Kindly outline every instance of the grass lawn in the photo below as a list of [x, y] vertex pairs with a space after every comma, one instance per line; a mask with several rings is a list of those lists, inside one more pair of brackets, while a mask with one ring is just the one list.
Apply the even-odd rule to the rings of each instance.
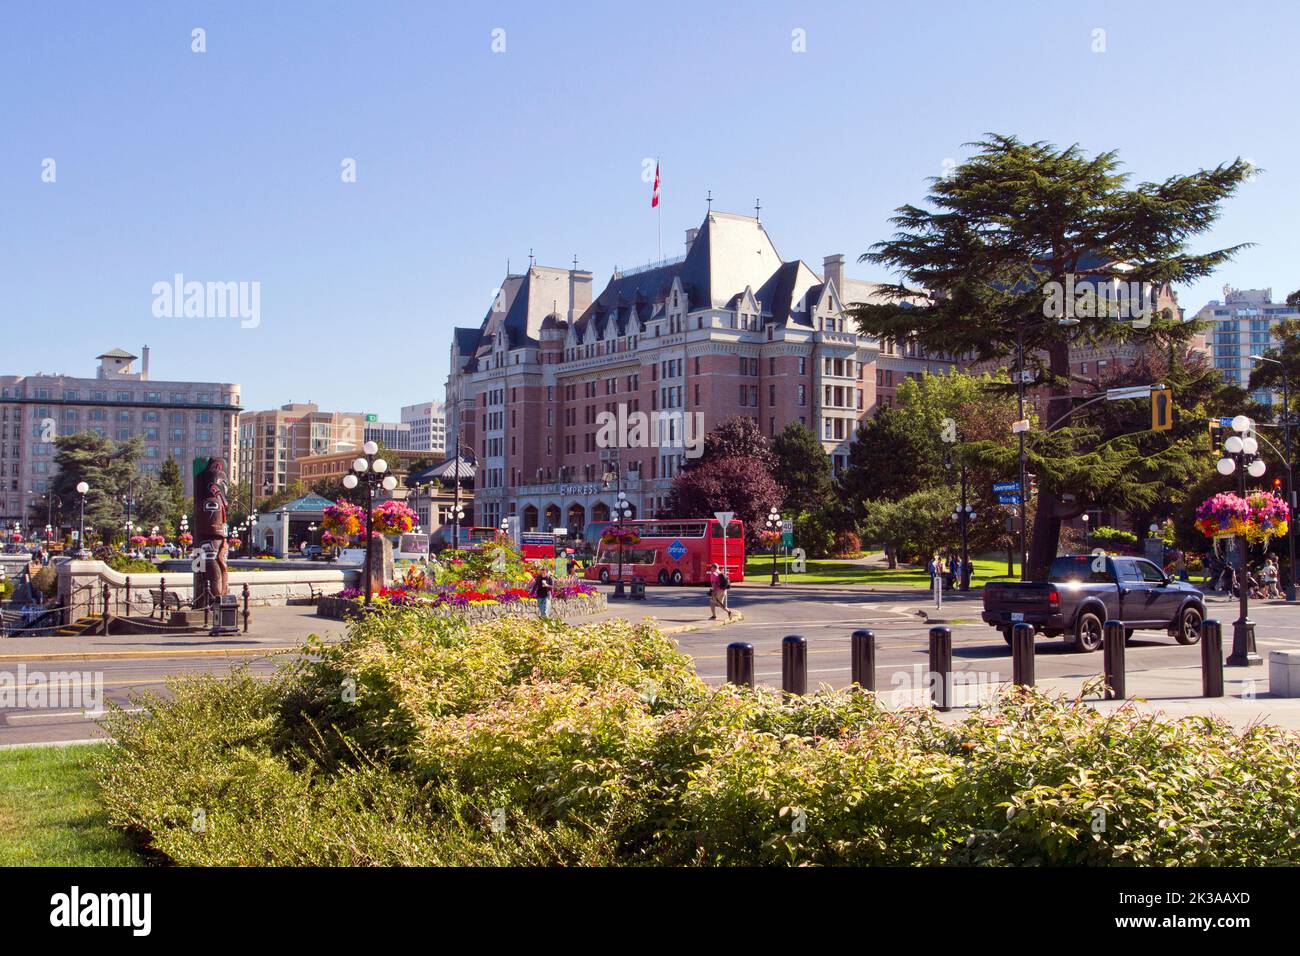
[[[859, 563], [843, 560], [825, 559], [821, 560], [806, 560], [806, 573], [785, 575], [785, 562], [777, 561], [782, 580], [791, 583], [826, 584], [857, 584], [926, 589], [930, 588], [930, 579], [924, 567], [913, 568], [904, 566], [891, 570], [881, 567], [865, 567]], [[1015, 572], [1010, 578], [1006, 574], [1007, 562], [1003, 559], [977, 559], [973, 559], [972, 587], [979, 587], [989, 580], [1018, 580], [1019, 564], [1015, 564]], [[746, 563], [746, 580], [765, 580], [770, 578], [772, 568], [771, 555], [764, 557], [751, 557]]]
[[96, 787], [85, 761], [99, 744], [63, 747], [37, 747], [0, 750], [0, 866], [139, 866], [143, 863], [124, 834], [110, 828], [97, 799]]

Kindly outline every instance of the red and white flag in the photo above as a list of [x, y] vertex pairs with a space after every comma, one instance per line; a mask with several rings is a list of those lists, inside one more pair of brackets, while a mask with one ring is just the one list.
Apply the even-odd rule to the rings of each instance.
[[653, 209], [659, 205], [660, 197], [660, 175], [659, 164], [657, 160], [654, 182], [651, 205]]

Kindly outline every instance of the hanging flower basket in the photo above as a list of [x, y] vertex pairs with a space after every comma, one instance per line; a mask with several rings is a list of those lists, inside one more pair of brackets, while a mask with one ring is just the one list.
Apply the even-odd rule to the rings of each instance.
[[143, 547], [148, 539], [141, 535], [134, 535], [129, 539], [132, 547], [137, 548]]
[[193, 536], [188, 532], [182, 532], [179, 537], [179, 543], [183, 546], [187, 546], [193, 543]]
[[1254, 543], [1263, 543], [1273, 537], [1285, 537], [1289, 524], [1289, 510], [1284, 500], [1269, 492], [1250, 492], [1244, 499], [1233, 492], [1218, 493], [1204, 502], [1196, 510], [1196, 527], [1206, 536], [1239, 535]]
[[632, 529], [611, 525], [603, 531], [600, 540], [602, 544], [613, 547], [619, 546], [630, 547], [639, 543], [642, 538]]
[[385, 535], [394, 535], [407, 533], [413, 530], [417, 520], [417, 515], [410, 507], [403, 502], [391, 500], [383, 503], [375, 508], [372, 513], [372, 525], [375, 532]]
[[360, 506], [346, 502], [328, 506], [323, 513], [322, 524], [326, 531], [332, 533], [335, 539], [342, 542], [361, 534], [364, 526], [365, 518], [365, 510]]

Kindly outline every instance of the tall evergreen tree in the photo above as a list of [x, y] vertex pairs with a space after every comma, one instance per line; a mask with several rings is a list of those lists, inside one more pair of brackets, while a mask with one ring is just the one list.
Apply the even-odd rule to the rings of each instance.
[[785, 491], [783, 506], [786, 510], [808, 511], [827, 503], [832, 491], [832, 464], [820, 441], [806, 426], [793, 421], [771, 442], [776, 459], [776, 479]]
[[[858, 305], [850, 309], [863, 333], [898, 341], [914, 340], [928, 351], [1003, 362], [1020, 352], [1051, 399], [1044, 419], [1069, 410], [1071, 346], [1139, 338], [1159, 343], [1186, 341], [1195, 330], [1168, 313], [1120, 322], [1110, 308], [1080, 310], [1077, 325], [1063, 325], [1052, 304], [1075, 283], [1142, 283], [1151, 290], [1207, 276], [1243, 247], [1238, 246], [1197, 254], [1187, 251], [1187, 242], [1213, 225], [1221, 204], [1253, 169], [1241, 159], [1211, 169], [1130, 187], [1114, 151], [1088, 157], [1077, 146], [1061, 149], [1046, 143], [1024, 143], [1013, 136], [992, 134], [974, 145], [975, 154], [944, 177], [933, 179], [926, 208], [908, 204], [897, 209], [895, 236], [877, 244], [860, 259], [895, 271], [901, 279], [883, 304]], [[1120, 444], [1092, 447], [1080, 456], [1067, 422], [1059, 423], [1060, 435], [1038, 433], [1030, 442], [1041, 487], [1029, 561], [1030, 574], [1042, 573], [1056, 552], [1062, 518], [1077, 515], [1077, 508], [1062, 496], [1075, 493], [1081, 467], [1121, 475], [1133, 461], [1134, 451]]]

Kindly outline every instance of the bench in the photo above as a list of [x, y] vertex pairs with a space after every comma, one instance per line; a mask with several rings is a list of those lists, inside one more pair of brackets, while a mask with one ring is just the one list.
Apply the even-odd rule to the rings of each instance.
[[160, 618], [165, 616], [168, 611], [179, 611], [193, 606], [193, 601], [183, 601], [178, 592], [164, 591], [160, 589], [149, 589], [149, 593], [152, 603], [150, 617], [158, 610]]

